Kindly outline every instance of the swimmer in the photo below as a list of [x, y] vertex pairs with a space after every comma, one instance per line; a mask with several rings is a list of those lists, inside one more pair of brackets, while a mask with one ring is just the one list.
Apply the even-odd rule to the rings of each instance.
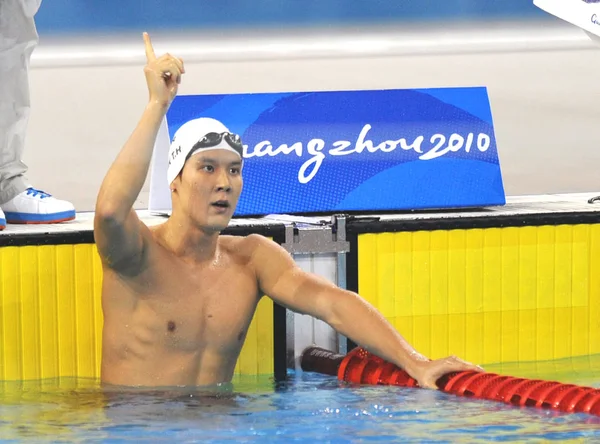
[[106, 385], [157, 387], [174, 386], [208, 386], [230, 382], [251, 321], [260, 298], [264, 296], [293, 311], [318, 318], [366, 349], [403, 368], [424, 387], [436, 388], [435, 381], [447, 372], [482, 369], [454, 356], [431, 361], [416, 351], [381, 314], [356, 293], [344, 290], [316, 275], [301, 270], [287, 251], [276, 243], [260, 235], [238, 236], [221, 235], [232, 217], [243, 187], [241, 141], [220, 122], [210, 119], [197, 119], [184, 124], [176, 133], [170, 149], [168, 175], [172, 199], [172, 215], [166, 222], [150, 228], [140, 221], [133, 207], [147, 176], [158, 131], [185, 72], [183, 60], [169, 54], [156, 56], [148, 35], [144, 33], [147, 63], [144, 69], [149, 98], [138, 123], [107, 172], [97, 196], [94, 234], [103, 269], [102, 303], [104, 317], [101, 378]]

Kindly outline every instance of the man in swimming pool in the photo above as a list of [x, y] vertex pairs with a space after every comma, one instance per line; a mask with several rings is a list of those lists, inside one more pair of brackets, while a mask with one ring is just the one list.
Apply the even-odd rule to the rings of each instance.
[[203, 119], [188, 122], [177, 131], [170, 150], [168, 177], [172, 194], [172, 215], [165, 223], [150, 228], [141, 222], [132, 207], [146, 179], [158, 130], [185, 71], [183, 61], [168, 54], [156, 57], [148, 36], [144, 33], [147, 61], [144, 71], [149, 93], [149, 101], [137, 126], [109, 169], [98, 193], [94, 225], [94, 235], [103, 266], [103, 311], [104, 315], [102, 381], [109, 384], [132, 386], [205, 386], [230, 381], [250, 323], [261, 295], [267, 295], [277, 303], [297, 312], [311, 315], [326, 322], [338, 331], [374, 353], [402, 367], [424, 387], [434, 388], [436, 379], [450, 371], [482, 369], [454, 357], [430, 361], [415, 351], [382, 315], [357, 294], [342, 289], [315, 275], [301, 271], [287, 252], [277, 244], [259, 235], [241, 237], [220, 235], [230, 221], [242, 190], [242, 143], [217, 120]]

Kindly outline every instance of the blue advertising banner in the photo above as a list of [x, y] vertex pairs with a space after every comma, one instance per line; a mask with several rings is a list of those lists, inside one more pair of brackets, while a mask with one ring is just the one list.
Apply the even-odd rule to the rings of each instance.
[[505, 204], [505, 197], [488, 94], [485, 87], [410, 89], [180, 96], [174, 100], [167, 115], [168, 139], [172, 140], [177, 129], [187, 121], [200, 117], [209, 117], [222, 121], [231, 131], [240, 134], [244, 145], [243, 190], [235, 216], [252, 216], [282, 214], [382, 211], [476, 207]]

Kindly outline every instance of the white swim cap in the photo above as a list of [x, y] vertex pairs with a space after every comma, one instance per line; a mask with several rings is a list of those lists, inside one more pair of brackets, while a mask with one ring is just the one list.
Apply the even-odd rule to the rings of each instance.
[[[175, 134], [169, 150], [169, 163], [167, 174], [168, 183], [171, 184], [183, 168], [186, 160], [197, 152], [202, 150], [223, 149], [228, 150], [237, 154], [242, 157], [242, 148], [241, 141], [237, 135], [231, 134], [228, 128], [224, 124], [217, 120], [210, 118], [197, 118], [187, 122], [178, 129]], [[207, 135], [215, 137], [206, 137]]]

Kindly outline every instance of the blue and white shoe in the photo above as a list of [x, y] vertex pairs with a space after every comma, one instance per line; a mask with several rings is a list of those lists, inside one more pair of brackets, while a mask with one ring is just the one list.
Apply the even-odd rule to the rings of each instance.
[[2, 229], [3, 231], [6, 226], [6, 219], [4, 213], [0, 207], [0, 232]]
[[1, 206], [5, 216], [6, 222], [12, 224], [46, 224], [63, 222], [75, 219], [76, 214], [74, 206], [69, 202], [56, 199], [46, 192], [30, 187], [11, 200]]

